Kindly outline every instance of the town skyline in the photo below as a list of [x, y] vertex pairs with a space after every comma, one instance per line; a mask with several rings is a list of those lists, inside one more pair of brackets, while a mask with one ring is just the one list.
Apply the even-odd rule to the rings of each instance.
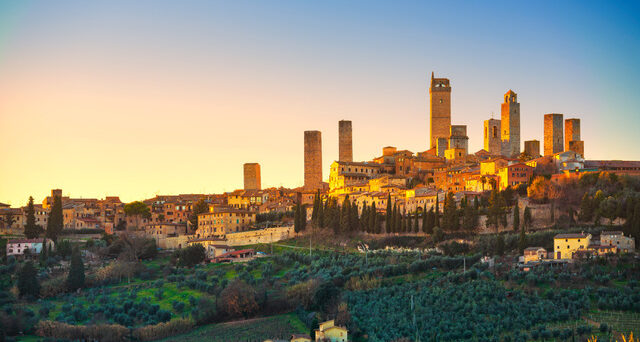
[[[167, 41], [157, 40], [150, 49], [139, 49], [126, 54], [126, 31], [96, 32], [103, 45], [87, 43], [92, 35], [69, 31], [60, 13], [65, 7], [34, 6], [27, 9], [3, 4], [3, 22], [17, 23], [4, 36], [5, 51], [0, 67], [5, 77], [0, 78], [0, 142], [7, 147], [1, 170], [0, 202], [22, 207], [31, 194], [37, 201], [47, 195], [51, 188], [61, 188], [74, 197], [120, 196], [126, 202], [161, 194], [218, 193], [242, 188], [242, 164], [257, 161], [261, 166], [263, 187], [297, 187], [303, 184], [303, 130], [322, 131], [323, 178], [326, 182], [331, 162], [338, 159], [338, 119], [352, 120], [354, 160], [369, 160], [379, 155], [382, 147], [390, 145], [416, 152], [428, 150], [429, 124], [428, 82], [431, 71], [452, 81], [452, 124], [468, 125], [469, 153], [482, 149], [482, 124], [492, 114], [499, 119], [502, 96], [510, 88], [518, 94], [521, 105], [521, 141], [543, 138], [543, 114], [564, 113], [566, 118], [581, 117], [587, 159], [638, 159], [637, 152], [625, 147], [637, 145], [637, 85], [629, 82], [638, 72], [638, 65], [628, 62], [639, 54], [633, 44], [616, 52], [607, 51], [607, 44], [622, 44], [628, 37], [614, 35], [608, 43], [602, 35], [585, 42], [571, 31], [586, 24], [597, 12], [595, 8], [583, 9], [576, 18], [560, 25], [552, 20], [569, 9], [565, 8], [545, 19], [558, 31], [535, 31], [530, 18], [524, 24], [510, 17], [514, 35], [544, 41], [545, 50], [536, 51], [540, 44], [507, 40], [520, 50], [471, 47], [478, 57], [464, 65], [461, 57], [467, 39], [477, 39], [491, 47], [501, 46], [500, 27], [487, 27], [476, 34], [463, 37], [428, 24], [482, 23], [481, 17], [466, 13], [423, 22], [412, 15], [406, 26], [394, 27], [401, 13], [397, 9], [390, 13], [390, 23], [381, 23], [379, 36], [368, 34], [348, 25], [354, 18], [356, 8], [333, 20], [343, 31], [343, 36], [323, 33], [322, 16], [332, 16], [323, 10], [305, 31], [326, 38], [315, 46], [300, 46], [297, 34], [272, 40], [255, 25], [246, 24], [242, 37], [259, 37], [257, 46], [237, 40], [221, 58], [218, 51], [199, 47], [206, 32], [217, 32], [215, 26], [206, 26], [205, 14], [174, 31]], [[169, 8], [158, 6], [162, 16], [176, 21], [165, 26], [135, 18], [135, 4], [130, 15], [120, 15], [116, 9], [87, 4], [75, 9], [84, 15], [73, 19], [89, 26], [99, 9], [104, 20], [124, 19], [125, 25], [143, 25], [139, 38], [159, 36], [171, 31], [198, 7], [167, 14]], [[259, 6], [250, 10], [263, 25], [296, 15], [277, 14]], [[605, 30], [628, 30], [629, 18], [618, 8], [602, 14], [601, 22], [618, 18], [622, 24]], [[209, 14], [238, 16], [242, 11], [236, 7], [211, 5]], [[367, 18], [378, 18], [383, 6], [373, 6], [362, 13]], [[66, 39], [43, 40], [46, 30], [69, 35]], [[63, 47], [74, 40], [84, 46], [71, 54]], [[306, 19], [314, 8], [302, 5], [295, 9]], [[209, 37], [211, 42], [228, 43], [224, 35]], [[625, 62], [603, 68], [602, 59]], [[342, 54], [334, 58], [323, 49], [331, 47]], [[168, 48], [180, 42], [182, 50], [168, 53]], [[398, 42], [391, 38], [405, 33], [407, 38]], [[428, 13], [422, 6], [412, 5], [420, 13]], [[201, 67], [187, 68], [185, 59]], [[151, 60], [155, 50], [165, 53]], [[51, 57], [35, 64], [44, 54]], [[398, 48], [376, 54], [382, 48]], [[279, 52], [269, 42], [289, 53]], [[38, 23], [27, 30], [23, 25]]]

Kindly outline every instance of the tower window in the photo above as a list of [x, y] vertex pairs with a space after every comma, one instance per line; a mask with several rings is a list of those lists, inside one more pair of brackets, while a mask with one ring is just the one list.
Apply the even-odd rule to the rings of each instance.
[[440, 99], [439, 102], [442, 103], [445, 101], [442, 99]]

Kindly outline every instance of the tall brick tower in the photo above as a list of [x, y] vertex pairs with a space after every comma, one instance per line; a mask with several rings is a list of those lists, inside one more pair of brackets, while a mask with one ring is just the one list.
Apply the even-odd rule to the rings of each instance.
[[244, 163], [244, 190], [261, 190], [261, 175], [260, 164], [256, 163]]
[[544, 156], [552, 155], [563, 151], [563, 114], [551, 113], [553, 114], [544, 114]]
[[351, 162], [353, 161], [352, 142], [352, 122], [347, 120], [340, 120], [339, 123], [339, 161]]
[[484, 149], [493, 155], [497, 155], [501, 154], [501, 132], [500, 134], [501, 126], [501, 120], [494, 119], [484, 120]]
[[305, 189], [312, 190], [322, 188], [322, 152], [321, 131], [304, 131], [304, 185]]
[[429, 91], [430, 97], [430, 148], [436, 147], [438, 138], [449, 138], [451, 122], [451, 89], [449, 79], [443, 78], [434, 78], [434, 73], [432, 72]]
[[501, 106], [501, 128], [502, 150], [502, 154], [505, 156], [510, 157], [519, 155], [521, 151], [520, 146], [520, 105], [517, 101], [517, 94], [510, 89], [504, 96], [504, 101]]

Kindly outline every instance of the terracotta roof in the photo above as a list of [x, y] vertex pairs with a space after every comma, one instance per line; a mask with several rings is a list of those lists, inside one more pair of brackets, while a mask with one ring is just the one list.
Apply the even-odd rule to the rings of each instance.
[[623, 235], [623, 232], [621, 231], [603, 231], [602, 230], [601, 235]]
[[585, 238], [589, 235], [582, 233], [568, 233], [566, 234], [559, 234], [554, 237], [554, 239], [559, 239], [578, 238]]
[[8, 241], [8, 244], [27, 243], [42, 243], [43, 241], [43, 239], [12, 239]]
[[546, 251], [543, 247], [530, 247], [523, 249], [526, 251], [536, 251], [542, 249]]

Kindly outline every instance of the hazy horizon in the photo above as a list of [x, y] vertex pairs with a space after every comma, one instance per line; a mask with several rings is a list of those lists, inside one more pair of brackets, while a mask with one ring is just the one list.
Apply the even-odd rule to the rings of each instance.
[[636, 24], [640, 3], [562, 2], [517, 3], [512, 2], [480, 3], [332, 1], [319, 3], [287, 1], [191, 2], [145, 1], [80, 2], [0, 1], [0, 142], [3, 147], [0, 171], [0, 202], [22, 207], [31, 194], [38, 203], [54, 188], [62, 188], [65, 196], [92, 198], [118, 195], [125, 202], [152, 197], [157, 194], [216, 193], [242, 188], [243, 162], [260, 162], [263, 188], [275, 186], [297, 187], [303, 184], [303, 130], [322, 130], [324, 180], [328, 178], [329, 164], [338, 157], [338, 120], [352, 120], [354, 160], [369, 160], [381, 154], [381, 147], [390, 145], [416, 152], [428, 149], [429, 122], [428, 85], [431, 73], [452, 80], [452, 124], [468, 125], [470, 154], [482, 148], [482, 122], [492, 116], [499, 118], [504, 92], [514, 90], [521, 105], [521, 140], [542, 139], [544, 113], [563, 113], [565, 118], [580, 117], [586, 158], [640, 160], [640, 151], [632, 149], [640, 143], [639, 129], [640, 27]]

